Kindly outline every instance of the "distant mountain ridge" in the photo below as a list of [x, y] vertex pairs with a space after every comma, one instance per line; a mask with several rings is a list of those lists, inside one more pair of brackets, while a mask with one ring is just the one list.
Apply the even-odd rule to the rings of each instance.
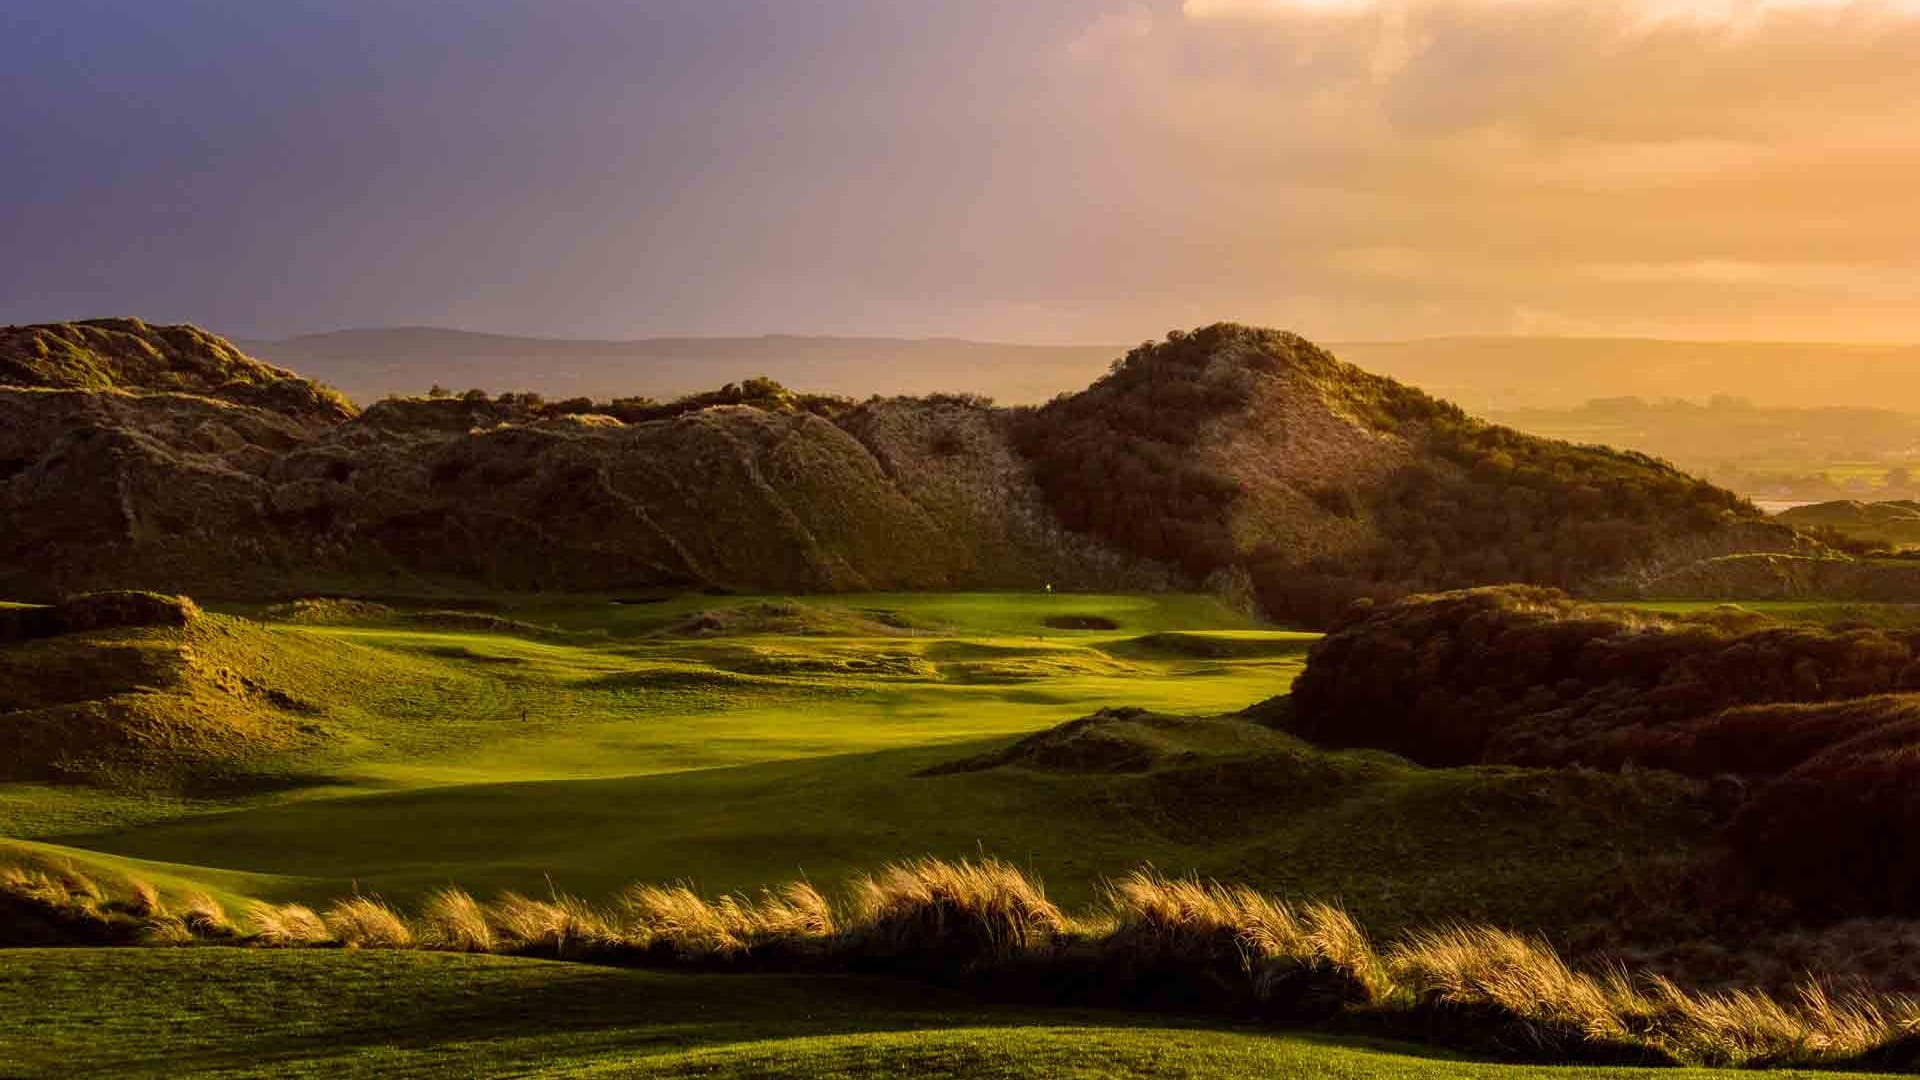
[[426, 327], [351, 329], [270, 341], [238, 341], [244, 350], [319, 378], [365, 404], [391, 394], [423, 394], [435, 383], [450, 390], [533, 391], [554, 398], [673, 397], [756, 376], [819, 392], [855, 397], [967, 392], [984, 394], [1012, 403], [1037, 402], [1093, 379], [1124, 347], [1005, 344], [941, 338], [923, 339], [781, 335], [749, 337], [662, 337], [622, 341], [533, 338]]
[[[980, 393], [1009, 404], [1039, 403], [1086, 385], [1128, 348], [1124, 345], [1027, 345], [954, 339], [787, 335], [581, 340], [504, 335], [429, 327], [350, 329], [272, 340], [237, 340], [239, 349], [337, 386], [363, 405], [390, 394], [422, 394], [436, 382], [457, 393], [476, 386], [491, 392], [530, 390], [552, 397], [670, 397], [760, 375], [814, 391], [858, 397], [947, 393]], [[1630, 396], [1700, 400], [1732, 392], [1761, 405], [1788, 407], [1839, 406], [1920, 411], [1920, 345], [1675, 341], [1628, 338], [1458, 337], [1399, 341], [1332, 342], [1330, 351], [1367, 370], [1420, 386], [1476, 411], [1575, 408], [1591, 399]]]
[[[1137, 590], [1208, 586], [1292, 619], [1323, 620], [1354, 598], [1509, 579], [1577, 587], [1653, 574], [1666, 562], [1755, 550], [1800, 551], [1807, 545], [1732, 495], [1642, 455], [1549, 442], [1475, 420], [1453, 405], [1345, 363], [1297, 335], [1220, 323], [1132, 349], [1091, 386], [1040, 408], [1004, 409], [970, 395], [853, 398], [797, 393], [761, 378], [672, 403], [472, 394], [381, 400], [359, 411], [313, 382], [254, 361], [201, 330], [118, 321], [6, 329], [19, 354], [0, 356], [0, 517], [0, 595], [34, 600], [101, 587], [140, 587], [217, 597], [515, 589], [594, 591], [717, 588], [765, 592], [1035, 588]], [[226, 395], [250, 371], [282, 389], [259, 398]], [[59, 368], [37, 363], [48, 340], [72, 344]], [[112, 369], [112, 379], [78, 386], [63, 371]]]

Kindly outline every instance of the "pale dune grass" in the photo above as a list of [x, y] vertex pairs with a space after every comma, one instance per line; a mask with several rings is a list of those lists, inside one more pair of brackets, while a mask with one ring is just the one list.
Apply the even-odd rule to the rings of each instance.
[[484, 908], [488, 924], [497, 940], [508, 948], [563, 956], [623, 944], [624, 939], [608, 916], [589, 903], [574, 897], [558, 895], [549, 900], [540, 900], [509, 891]]
[[421, 914], [419, 940], [422, 947], [446, 951], [485, 953], [494, 951], [497, 945], [493, 928], [482, 905], [465, 891], [450, 887], [430, 894]]
[[356, 896], [337, 901], [327, 909], [322, 920], [334, 938], [349, 948], [405, 949], [415, 947], [416, 937], [405, 919], [378, 899], [364, 896]]
[[256, 901], [247, 909], [247, 918], [255, 930], [253, 942], [266, 947], [300, 947], [332, 944], [335, 939], [320, 915], [308, 907], [294, 903], [278, 905]]
[[1387, 1018], [1433, 1007], [1482, 1008], [1540, 1028], [1543, 1045], [1637, 1045], [1702, 1065], [1760, 1066], [1841, 1064], [1899, 1038], [1920, 1034], [1920, 1002], [1900, 996], [1838, 995], [1811, 981], [1790, 1001], [1751, 991], [1707, 993], [1688, 990], [1663, 977], [1578, 970], [1542, 940], [1488, 927], [1456, 926], [1410, 933], [1381, 954], [1344, 909], [1320, 902], [1294, 904], [1244, 886], [1165, 876], [1148, 866], [1105, 885], [1101, 903], [1081, 918], [1070, 918], [1048, 900], [1041, 884], [1007, 862], [922, 859], [892, 864], [855, 880], [839, 905], [802, 880], [748, 895], [703, 897], [687, 884], [631, 886], [611, 911], [559, 893], [544, 901], [509, 892], [486, 904], [453, 887], [429, 895], [416, 923], [373, 897], [356, 896], [331, 904], [322, 915], [303, 905], [256, 902], [246, 910], [252, 934], [244, 936], [212, 896], [190, 894], [171, 912], [153, 887], [134, 879], [116, 899], [84, 874], [0, 866], [0, 894], [60, 916], [112, 920], [135, 931], [117, 940], [176, 946], [227, 941], [269, 947], [346, 946], [638, 960], [656, 948], [678, 960], [722, 962], [768, 948], [776, 964], [883, 966], [949, 976], [1009, 962], [997, 971], [1037, 972], [1064, 955], [1124, 965], [1150, 949], [1155, 962], [1213, 980], [1230, 964], [1248, 978], [1244, 992], [1263, 999], [1274, 980], [1303, 972], [1340, 976], [1344, 1006]]
[[844, 936], [866, 952], [1005, 959], [1050, 942], [1068, 932], [1071, 925], [1059, 908], [1046, 898], [1043, 886], [1006, 862], [996, 859], [950, 862], [931, 857], [886, 865], [877, 875], [863, 875], [852, 884], [852, 915]]

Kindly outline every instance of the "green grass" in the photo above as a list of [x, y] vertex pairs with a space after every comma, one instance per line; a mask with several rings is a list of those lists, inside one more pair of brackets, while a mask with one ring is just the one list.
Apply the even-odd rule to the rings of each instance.
[[[1661, 777], [1422, 769], [1374, 752], [1325, 754], [1264, 730], [1257, 740], [1201, 727], [1167, 734], [1169, 758], [1144, 774], [1009, 766], [928, 776], [922, 770], [994, 751], [1022, 736], [1116, 705], [1196, 717], [1224, 714], [1286, 692], [1314, 636], [1262, 628], [1205, 596], [884, 595], [793, 600], [693, 596], [618, 605], [610, 598], [502, 599], [498, 615], [549, 629], [505, 632], [418, 624], [399, 615], [343, 626], [257, 624], [230, 610], [189, 631], [123, 631], [144, 650], [188, 649], [205, 668], [239, 672], [309, 708], [299, 719], [327, 736], [246, 765], [259, 784], [185, 794], [0, 782], [0, 859], [150, 879], [169, 892], [204, 886], [234, 907], [242, 896], [317, 903], [357, 890], [409, 904], [440, 885], [606, 896], [632, 881], [693, 879], [703, 891], [743, 890], [802, 875], [829, 889], [892, 858], [994, 854], [1041, 874], [1055, 900], [1079, 906], [1100, 880], [1148, 862], [1297, 896], [1341, 898], [1378, 934], [1455, 918], [1568, 931], [1623, 877], [1692, 849], [1708, 831], [1687, 792]], [[1181, 1075], [1529, 1075], [1326, 1042], [1115, 1016], [989, 1009], [927, 989], [764, 977], [698, 978], [484, 959], [205, 951], [8, 954], [0, 970], [0, 1072], [124, 1073], [169, 1068], [319, 1074], [609, 1070], [711, 1075]], [[782, 611], [779, 633], [681, 634], [691, 618], [716, 609], [749, 625], [766, 603]], [[244, 700], [204, 688], [177, 710], [239, 709]], [[1111, 630], [1056, 630], [1046, 621], [1063, 616], [1110, 620]]]
[[985, 1006], [957, 993], [920, 985], [864, 978], [674, 974], [479, 956], [341, 950], [16, 950], [0, 969], [0, 1074], [77, 1076], [194, 1075], [358, 1076], [527, 1075], [1055, 1077], [1496, 1077], [1514, 1080], [1732, 1075], [1707, 1071], [1525, 1067], [1460, 1061], [1398, 1044], [1295, 1035], [1109, 1012]]
[[[682, 597], [660, 604], [519, 607], [513, 617], [569, 628], [563, 640], [387, 624], [263, 629], [232, 621], [196, 649], [320, 707], [335, 742], [274, 763], [270, 771], [309, 778], [313, 786], [192, 799], [0, 783], [0, 823], [9, 833], [75, 849], [246, 875], [263, 898], [317, 902], [360, 888], [404, 903], [449, 882], [480, 892], [558, 888], [597, 898], [637, 880], [694, 879], [703, 889], [736, 890], [803, 875], [828, 888], [889, 859], [992, 853], [1039, 873], [1067, 904], [1088, 900], [1100, 880], [1148, 862], [1297, 895], [1341, 897], [1379, 931], [1455, 917], [1560, 931], [1584, 919], [1590, 898], [1627, 870], [1689, 849], [1706, 831], [1683, 794], [1652, 779], [1416, 768], [1378, 754], [1321, 754], [1290, 740], [1257, 751], [1230, 739], [1188, 747], [1196, 757], [1143, 775], [1006, 768], [924, 777], [920, 771], [994, 750], [1014, 738], [1118, 704], [1189, 716], [1228, 713], [1286, 690], [1313, 636], [1256, 628], [1207, 597], [973, 595], [810, 598], [798, 610], [829, 629], [862, 612], [889, 612], [914, 629], [866, 637], [800, 634], [688, 637], [661, 633], [702, 609], [761, 605], [753, 598]], [[1111, 619], [1113, 631], [1051, 631], [1044, 620], [1065, 613]]]
[[[758, 598], [681, 597], [661, 604], [546, 603], [513, 610], [514, 616], [568, 628], [560, 639], [398, 625], [268, 627], [223, 616], [194, 631], [140, 631], [115, 637], [148, 653], [186, 647], [207, 666], [235, 670], [311, 706], [330, 740], [255, 764], [273, 800], [452, 785], [633, 776], [958, 742], [1035, 731], [1117, 702], [1197, 714], [1232, 710], [1284, 691], [1301, 664], [1304, 635], [1259, 630], [1209, 597], [975, 594], [952, 596], [865, 596], [805, 601], [800, 622], [833, 628], [850, 621], [884, 636], [823, 634], [680, 637], [662, 632], [701, 610], [752, 607]], [[46, 839], [261, 802], [260, 792], [233, 791], [218, 799], [75, 792], [40, 785], [0, 784], [0, 834]], [[1145, 635], [1211, 627], [1272, 643], [1255, 655], [1220, 658], [1140, 645]], [[1120, 624], [1113, 632], [1051, 631], [1043, 620], [1059, 613], [1099, 615]], [[229, 695], [210, 693], [179, 702], [180, 721], [241, 708]], [[859, 613], [890, 611], [914, 629], [894, 631]]]
[[1637, 867], [1704, 839], [1708, 827], [1661, 780], [1487, 769], [1432, 771], [1397, 765], [1369, 766], [1365, 755], [1222, 759], [1222, 769], [1164, 770], [1142, 776], [1062, 774], [1010, 769], [921, 778], [916, 771], [966, 754], [922, 749], [608, 780], [453, 786], [363, 797], [317, 800], [77, 838], [86, 847], [171, 862], [206, 862], [279, 877], [267, 896], [316, 902], [358, 887], [406, 902], [450, 881], [480, 893], [511, 889], [544, 893], [548, 882], [589, 897], [608, 896], [630, 881], [693, 879], [705, 890], [745, 890], [801, 875], [829, 888], [884, 861], [927, 854], [956, 857], [987, 851], [1038, 872], [1058, 900], [1075, 905], [1090, 899], [1098, 878], [1122, 874], [1144, 861], [1302, 896], [1340, 897], [1378, 931], [1462, 917], [1560, 931], [1590, 915], [1591, 897]]
[[1648, 600], [1609, 605], [1670, 614], [1694, 614], [1731, 608], [1763, 615], [1780, 620], [1826, 624], [1853, 623], [1888, 628], [1907, 628], [1920, 626], [1920, 603], [1836, 601], [1813, 600], [1799, 601], [1740, 601], [1736, 603], [1712, 600]]

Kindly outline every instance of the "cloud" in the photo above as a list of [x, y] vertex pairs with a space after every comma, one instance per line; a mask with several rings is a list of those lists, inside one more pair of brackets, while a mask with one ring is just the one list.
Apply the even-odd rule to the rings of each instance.
[[[1711, 24], [1749, 24], [1769, 16], [1815, 13], [1903, 17], [1920, 16], [1920, 0], [1608, 0], [1608, 9], [1641, 24], [1688, 22]], [[1443, 6], [1439, 3], [1416, 0], [1184, 0], [1182, 11], [1190, 19], [1261, 20], [1297, 18], [1303, 16], [1354, 16], [1375, 14], [1385, 10]], [[1591, 0], [1454, 0], [1446, 5], [1458, 8], [1503, 9], [1546, 8]]]
[[1185, 0], [1102, 85], [1158, 137], [1133, 170], [1156, 176], [1162, 199], [1196, 203], [1192, 229], [1209, 237], [1214, 264], [1261, 317], [1294, 322], [1294, 313], [1337, 320], [1333, 333], [1368, 336], [1508, 330], [1516, 326], [1575, 326], [1691, 336], [1920, 337], [1920, 277], [1909, 253], [1920, 248], [1920, 216], [1909, 193], [1920, 184], [1920, 0]]
[[1104, 12], [1095, 18], [1082, 33], [1068, 44], [1068, 51], [1071, 56], [1082, 59], [1102, 57], [1141, 41], [1151, 35], [1154, 27], [1154, 14], [1145, 4], [1136, 2], [1118, 10]]

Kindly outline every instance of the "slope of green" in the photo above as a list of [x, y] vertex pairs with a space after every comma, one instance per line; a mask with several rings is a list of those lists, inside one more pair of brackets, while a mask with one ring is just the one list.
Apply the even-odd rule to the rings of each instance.
[[862, 978], [667, 974], [480, 956], [365, 951], [69, 950], [12, 951], [0, 972], [0, 1071], [10, 1075], [461, 1076], [527, 1075], [1055, 1077], [1482, 1077], [1571, 1080], [1656, 1076], [1683, 1080], [1727, 1072], [1502, 1066], [1454, 1060], [1395, 1044], [1280, 1034], [1108, 1012], [982, 1006], [958, 994], [918, 985]]
[[1308, 750], [1215, 755], [1139, 774], [1054, 772], [1010, 767], [930, 777], [917, 773], [1002, 744], [995, 741], [613, 779], [458, 785], [348, 798], [317, 799], [71, 839], [69, 843], [143, 858], [212, 864], [287, 878], [272, 896], [316, 902], [358, 887], [406, 902], [450, 881], [484, 894], [506, 889], [544, 892], [550, 884], [591, 897], [608, 896], [631, 881], [693, 879], [706, 890], [743, 890], [801, 875], [831, 889], [880, 862], [929, 854], [960, 858], [984, 850], [1033, 869], [1069, 905], [1089, 900], [1097, 881], [1147, 862], [1298, 895], [1339, 897], [1379, 931], [1466, 917], [1564, 932], [1593, 915], [1594, 898], [1646, 863], [1689, 850], [1708, 830], [1688, 786], [1662, 778], [1494, 770], [1421, 770], [1366, 755], [1326, 755]]
[[[608, 895], [632, 881], [693, 878], [705, 889], [745, 889], [803, 874], [828, 887], [888, 859], [991, 852], [1041, 873], [1069, 904], [1087, 900], [1099, 879], [1150, 862], [1296, 894], [1343, 897], [1380, 930], [1462, 916], [1568, 932], [1626, 869], [1689, 851], [1706, 832], [1692, 789], [1656, 778], [1421, 770], [1382, 755], [1321, 753], [1243, 719], [1154, 735], [1139, 766], [1077, 757], [922, 775], [1000, 750], [1017, 738], [1121, 704], [1169, 717], [1228, 714], [1284, 691], [1300, 669], [1311, 636], [1259, 629], [1205, 597], [977, 594], [786, 599], [682, 597], [651, 603], [511, 606], [500, 618], [559, 629], [534, 636], [429, 625], [396, 617], [359, 625], [266, 625], [213, 615], [196, 654], [306, 704], [327, 739], [279, 752], [253, 789], [142, 794], [42, 784], [0, 784], [0, 826], [10, 835], [122, 856], [254, 874], [258, 896], [317, 902], [358, 888], [405, 901], [452, 881], [482, 893], [505, 889]], [[1110, 629], [1059, 630], [1057, 621]]]

